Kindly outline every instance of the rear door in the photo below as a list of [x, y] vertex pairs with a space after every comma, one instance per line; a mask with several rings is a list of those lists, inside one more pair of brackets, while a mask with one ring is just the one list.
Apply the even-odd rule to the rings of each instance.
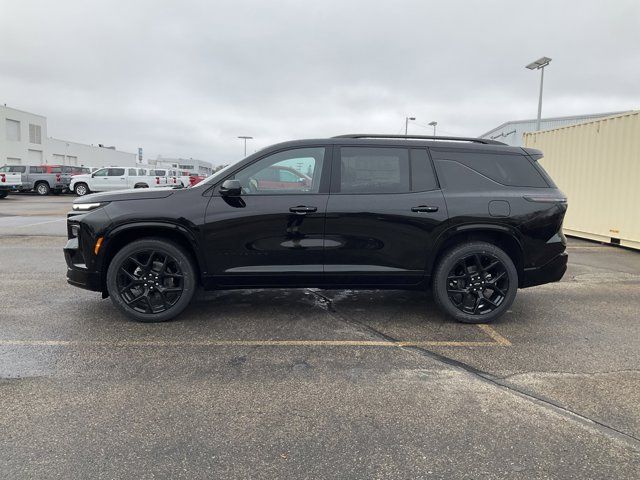
[[106, 177], [104, 177], [105, 181], [106, 191], [115, 190], [128, 189], [126, 172], [125, 168], [109, 168], [108, 173]]
[[351, 146], [336, 146], [332, 171], [331, 194], [328, 202], [325, 227], [325, 280], [332, 284], [392, 285], [415, 284], [421, 282], [434, 240], [447, 221], [447, 209], [426, 148]]

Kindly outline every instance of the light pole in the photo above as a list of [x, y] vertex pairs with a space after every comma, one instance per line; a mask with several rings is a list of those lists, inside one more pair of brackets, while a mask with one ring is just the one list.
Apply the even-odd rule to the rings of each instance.
[[417, 119], [414, 117], [405, 117], [405, 137], [408, 133], [408, 124], [409, 120], [414, 121]]
[[430, 126], [433, 126], [433, 136], [436, 136], [436, 127], [438, 123], [437, 121], [433, 121], [427, 124]]
[[249, 139], [253, 139], [253, 137], [251, 136], [239, 136], [236, 138], [243, 139], [244, 141], [244, 155], [246, 158], [247, 146], [247, 140]]
[[537, 120], [536, 125], [536, 130], [539, 131], [540, 129], [541, 118], [542, 104], [543, 86], [544, 78], [544, 68], [550, 63], [552, 59], [548, 57], [541, 57], [541, 58], [525, 66], [525, 68], [532, 70], [541, 69], [540, 85]]

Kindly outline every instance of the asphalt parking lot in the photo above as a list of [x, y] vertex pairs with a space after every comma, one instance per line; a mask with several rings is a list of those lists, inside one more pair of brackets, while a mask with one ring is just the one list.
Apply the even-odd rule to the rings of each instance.
[[569, 241], [570, 267], [562, 282], [520, 291], [509, 313], [492, 325], [461, 325], [441, 315], [426, 292], [385, 291], [261, 290], [201, 293], [178, 322], [139, 325], [125, 319], [101, 295], [67, 286], [62, 248], [66, 241], [64, 214], [70, 207], [73, 196], [46, 197], [11, 195], [0, 203], [0, 469], [3, 478], [636, 478], [640, 472], [640, 253], [578, 240]]

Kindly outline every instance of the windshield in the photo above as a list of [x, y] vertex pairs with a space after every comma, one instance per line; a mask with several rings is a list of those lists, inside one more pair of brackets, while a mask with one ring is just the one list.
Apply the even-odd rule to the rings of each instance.
[[235, 162], [226, 166], [214, 173], [210, 176], [197, 184], [192, 186], [191, 188], [197, 188], [201, 187], [205, 185], [208, 186], [212, 183], [214, 183], [225, 176], [225, 175], [231, 168], [239, 162]]

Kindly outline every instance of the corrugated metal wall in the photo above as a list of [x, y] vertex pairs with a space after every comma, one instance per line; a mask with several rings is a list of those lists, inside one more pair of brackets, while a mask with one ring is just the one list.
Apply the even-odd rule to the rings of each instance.
[[[524, 133], [536, 131], [536, 119], [530, 119], [528, 120], [519, 120], [508, 122], [480, 136], [480, 138], [494, 139], [505, 143], [512, 146], [520, 146], [524, 145], [523, 138]], [[559, 128], [565, 126], [583, 123], [594, 119], [617, 115], [630, 112], [611, 112], [609, 113], [598, 113], [564, 117], [542, 118], [541, 123], [540, 130], [544, 131]]]
[[619, 240], [622, 245], [640, 249], [640, 111], [637, 111], [547, 131], [526, 133], [524, 137], [525, 146], [543, 150], [544, 157], [540, 162], [569, 198], [569, 207], [564, 224], [566, 234], [607, 242]]

